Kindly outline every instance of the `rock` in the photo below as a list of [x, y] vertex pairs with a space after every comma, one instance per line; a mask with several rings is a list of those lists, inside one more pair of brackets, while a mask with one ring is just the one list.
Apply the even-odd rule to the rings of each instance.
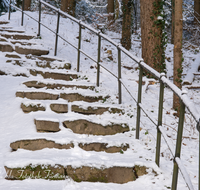
[[59, 124], [59, 122], [50, 121], [44, 120], [37, 120], [35, 119], [34, 121], [36, 126], [37, 132], [56, 132], [60, 131]]
[[67, 113], [68, 111], [68, 104], [51, 104], [50, 106], [51, 110], [57, 113]]
[[59, 144], [54, 142], [54, 141], [43, 139], [35, 139], [31, 140], [22, 140], [14, 142], [10, 144], [10, 147], [15, 151], [20, 148], [21, 149], [29, 150], [33, 151], [40, 150], [45, 148], [49, 148], [64, 149], [69, 149], [74, 147], [73, 143], [67, 144]]
[[63, 123], [64, 127], [71, 129], [74, 133], [83, 134], [101, 135], [113, 135], [117, 133], [121, 133], [129, 131], [129, 127], [127, 126], [123, 127], [122, 125], [127, 125], [125, 124], [115, 124], [104, 126], [103, 126], [100, 124], [94, 123], [86, 120], [80, 119], [81, 120], [68, 121], [64, 121]]
[[42, 104], [37, 104], [31, 105], [33, 104], [26, 105], [22, 103], [21, 102], [21, 107], [24, 113], [29, 113], [33, 111], [33, 112], [40, 111], [44, 111], [47, 109], [44, 107], [40, 105]]

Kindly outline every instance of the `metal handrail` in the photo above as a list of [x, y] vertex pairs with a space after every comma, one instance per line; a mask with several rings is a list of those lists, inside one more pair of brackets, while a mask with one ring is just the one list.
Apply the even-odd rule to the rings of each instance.
[[[200, 125], [199, 112], [195, 108], [194, 103], [193, 105], [186, 94], [166, 78], [164, 74], [160, 73], [153, 69], [149, 66], [141, 59], [133, 55], [119, 44], [118, 44], [102, 33], [94, 29], [81, 21], [80, 21], [68, 14], [58, 9], [42, 0], [38, 0], [39, 4], [39, 19], [38, 21], [29, 15], [28, 13], [24, 12], [24, 0], [22, 5], [22, 10], [12, 4], [10, 0], [9, 13], [8, 19], [10, 20], [11, 6], [18, 10], [22, 12], [22, 19], [21, 24], [23, 25], [24, 14], [28, 16], [37, 22], [38, 22], [38, 36], [40, 36], [41, 25], [48, 29], [56, 35], [55, 46], [55, 52], [54, 54], [56, 57], [57, 53], [58, 37], [66, 42], [78, 51], [77, 62], [77, 70], [79, 73], [80, 65], [80, 52], [86, 56], [96, 63], [97, 63], [97, 86], [99, 86], [100, 76], [100, 67], [104, 68], [108, 72], [116, 78], [118, 79], [119, 105], [122, 101], [122, 97], [121, 86], [123, 85], [131, 97], [137, 104], [137, 111], [136, 134], [136, 138], [139, 139], [140, 125], [140, 115], [141, 109], [150, 120], [153, 124], [157, 126], [157, 135], [156, 156], [155, 163], [159, 166], [160, 155], [161, 137], [161, 133], [174, 159], [174, 167], [172, 183], [172, 190], [176, 190], [177, 187], [178, 169], [180, 170], [187, 185], [190, 190], [194, 189], [188, 174], [180, 159], [181, 145], [182, 136], [184, 119], [185, 109], [186, 107], [196, 122], [198, 132], [200, 129]], [[181, 103], [181, 107], [178, 128], [177, 138], [176, 145], [176, 150], [174, 154], [173, 152], [174, 147], [169, 140], [162, 127], [162, 117], [164, 90], [164, 85], [170, 88], [179, 98]], [[143, 69], [150, 73], [154, 77], [159, 80], [160, 84], [160, 93], [158, 113], [158, 123], [154, 120], [150, 113], [147, 112], [141, 102], [142, 92], [142, 81]], [[121, 76], [121, 52], [122, 52], [138, 64], [140, 69], [139, 77], [138, 94], [138, 100], [136, 100], [123, 80]], [[100, 61], [101, 41], [102, 39], [106, 40], [117, 48], [118, 52], [118, 76], [101, 64]], [[79, 25], [79, 36], [78, 47], [72, 44], [61, 36], [59, 34], [59, 24], [60, 16], [66, 17], [73, 21]], [[81, 36], [82, 28], [86, 28], [98, 36], [98, 54], [97, 61], [81, 49]], [[42, 4], [56, 11], [58, 15], [56, 32], [55, 32], [43, 24], [41, 22], [41, 4]], [[198, 189], [200, 190], [200, 183], [198, 183]], [[200, 165], [200, 158], [199, 160], [199, 167]]]

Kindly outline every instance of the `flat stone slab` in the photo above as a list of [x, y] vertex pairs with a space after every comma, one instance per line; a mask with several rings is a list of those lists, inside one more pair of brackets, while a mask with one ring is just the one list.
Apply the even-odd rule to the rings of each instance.
[[95, 151], [99, 152], [104, 151], [108, 153], [116, 153], [118, 152], [123, 153], [123, 151], [126, 151], [129, 147], [129, 145], [127, 144], [119, 146], [121, 147], [115, 146], [109, 146], [108, 148], [108, 143], [101, 143], [95, 142], [93, 143], [84, 143], [86, 144], [80, 143], [78, 144], [80, 148], [81, 148], [86, 151]]
[[63, 69], [70, 70], [71, 68], [71, 64], [69, 63], [62, 63], [62, 66], [57, 66], [56, 64], [52, 64], [52, 61], [40, 61], [38, 62], [37, 60], [36, 64], [38, 67], [45, 68], [55, 69], [55, 68], [59, 69]]
[[59, 124], [59, 122], [52, 121], [42, 120], [37, 120], [35, 119], [34, 121], [36, 126], [37, 132], [56, 132], [60, 131]]
[[16, 59], [20, 58], [18, 59], [22, 58], [18, 55], [16, 54], [6, 54], [5, 57], [12, 58], [18, 58]]
[[56, 180], [65, 180], [66, 176], [64, 167], [60, 165], [50, 166], [52, 165], [40, 165], [36, 166], [31, 165], [21, 168], [9, 168], [5, 166], [6, 174], [6, 179], [13, 180], [22, 180], [30, 178], [31, 179], [37, 179]]
[[8, 43], [4, 42], [5, 43], [0, 43], [0, 51], [5, 52], [13, 52], [14, 50], [12, 46]]
[[22, 103], [21, 104], [21, 108], [25, 114], [26, 113], [27, 113], [39, 111], [44, 111], [47, 109], [45, 107], [40, 104], [32, 104], [26, 105]]
[[69, 101], [69, 102], [78, 101], [93, 102], [99, 102], [97, 101], [102, 100], [105, 99], [101, 96], [84, 96], [78, 93], [71, 93], [65, 94], [67, 93], [61, 93], [60, 96], [60, 98], [62, 98]]
[[[129, 131], [129, 127], [125, 124], [115, 124], [104, 126], [100, 124], [94, 123], [86, 120], [80, 119], [81, 120], [68, 121], [64, 121], [63, 123], [64, 127], [71, 129], [74, 133], [83, 134], [101, 135], [113, 135], [119, 133], [123, 133]], [[125, 125], [124, 127], [121, 125]]]
[[74, 147], [73, 143], [67, 144], [59, 144], [54, 142], [54, 141], [43, 139], [34, 139], [32, 140], [22, 140], [14, 142], [10, 144], [10, 146], [15, 152], [18, 149], [24, 149], [33, 151], [40, 150], [45, 148], [49, 148], [64, 149], [69, 149]]
[[50, 106], [51, 110], [57, 113], [67, 113], [68, 111], [68, 104], [51, 104]]
[[15, 49], [16, 52], [20, 54], [23, 54], [28, 55], [29, 54], [41, 56], [39, 55], [45, 55], [49, 54], [49, 51], [48, 50], [34, 49], [26, 47], [22, 47], [16, 46]]
[[72, 81], [70, 80], [76, 79], [78, 78], [76, 74], [66, 74], [62, 73], [46, 72], [38, 71], [34, 70], [30, 70], [30, 74], [34, 76], [37, 76], [39, 74], [43, 76], [43, 78], [50, 78], [58, 80]]
[[83, 182], [81, 181], [93, 182], [112, 183], [123, 184], [132, 181], [134, 181], [140, 176], [147, 174], [147, 168], [144, 166], [125, 167], [121, 166], [115, 166], [108, 168], [97, 168], [88, 166], [84, 166], [77, 168], [75, 168], [70, 165], [69, 165], [65, 167], [61, 165], [56, 164], [58, 165], [53, 166], [49, 165], [40, 165], [34, 166], [30, 164], [30, 165], [26, 166], [22, 168], [10, 168], [6, 166], [5, 165], [6, 175], [6, 179], [13, 180], [22, 180], [30, 178], [31, 179], [36, 179], [59, 180], [65, 180], [66, 176], [71, 178], [76, 182]]
[[26, 98], [36, 100], [56, 100], [60, 97], [59, 96], [58, 94], [54, 94], [43, 92], [16, 92], [16, 97]]
[[74, 112], [83, 114], [88, 115], [93, 114], [100, 115], [107, 111], [111, 113], [124, 113], [124, 111], [120, 109], [116, 108], [102, 107], [95, 107], [95, 108], [90, 106], [86, 108], [82, 108], [81, 106], [76, 105], [72, 105], [71, 108], [72, 111]]
[[24, 40], [29, 40], [35, 37], [35, 36], [28, 35], [18, 34], [14, 34], [10, 33], [12, 34], [7, 34], [1, 33], [0, 35], [3, 37], [7, 38], [11, 38], [16, 40], [20, 39], [21, 40], [26, 39]]
[[88, 89], [92, 90], [96, 87], [93, 86], [89, 86], [77, 85], [71, 85], [59, 84], [55, 83], [51, 84], [47, 83], [48, 84], [36, 81], [26, 81], [28, 82], [24, 82], [23, 84], [30, 88], [34, 87], [35, 88], [40, 88], [55, 89], [69, 88], [73, 88]]

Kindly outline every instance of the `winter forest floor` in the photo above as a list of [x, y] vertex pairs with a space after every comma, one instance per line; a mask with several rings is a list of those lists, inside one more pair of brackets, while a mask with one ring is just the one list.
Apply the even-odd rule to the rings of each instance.
[[[154, 162], [155, 158], [156, 132], [156, 128], [142, 112], [141, 121], [140, 140], [135, 140], [136, 109], [136, 105], [124, 88], [121, 107], [125, 110], [125, 115], [121, 115], [113, 114], [111, 117], [105, 114], [96, 119], [100, 122], [108, 122], [115, 118], [121, 122], [126, 121], [129, 125], [132, 131], [127, 138], [131, 145], [130, 149], [122, 154], [127, 158], [127, 162], [139, 163], [151, 167], [160, 174], [156, 178], [151, 171], [148, 175], [139, 178], [134, 182], [130, 182], [122, 185], [109, 183], [108, 184], [83, 182], [77, 183], [70, 179], [62, 181], [35, 180], [27, 179], [23, 181], [11, 181], [5, 180], [6, 172], [5, 174], [4, 166], [11, 154], [10, 143], [25, 135], [27, 131], [33, 132], [32, 139], [36, 136], [33, 125], [29, 125], [35, 116], [34, 114], [28, 114], [26, 120], [22, 120], [24, 115], [18, 105], [20, 101], [15, 96], [15, 92], [20, 89], [20, 84], [24, 81], [23, 77], [15, 77], [9, 76], [0, 76], [0, 99], [1, 97], [0, 112], [0, 189], [19, 189], [23, 190], [40, 189], [48, 190], [60, 189], [69, 190], [82, 189], [86, 190], [93, 189], [98, 190], [102, 189], [109, 190], [114, 189], [119, 190], [124, 189], [128, 190], [135, 189], [143, 190], [152, 189], [169, 189], [171, 182], [173, 166], [173, 162], [172, 157], [168, 148], [163, 139], [162, 142], [160, 168], [158, 168]], [[197, 190], [198, 182], [198, 149], [199, 139], [194, 120], [191, 115], [186, 114], [184, 128], [182, 146], [181, 158], [188, 172], [194, 186]], [[163, 118], [163, 127], [168, 135], [175, 147], [178, 118], [172, 114], [176, 112], [172, 108], [172, 93], [169, 88], [165, 88]], [[155, 80], [144, 77], [142, 100], [147, 110], [152, 113], [153, 117], [157, 119], [158, 112], [159, 86], [159, 82]], [[122, 77], [130, 87], [133, 94], [137, 100], [138, 76], [138, 65], [122, 54]], [[98, 93], [110, 94], [110, 97], [105, 104], [112, 104], [118, 102], [117, 80], [103, 69], [101, 69], [100, 78], [100, 87], [96, 88]], [[183, 52], [184, 60], [184, 68], [185, 80], [192, 81], [194, 85], [198, 85], [199, 81], [197, 77], [193, 82], [193, 76], [192, 72], [196, 72], [200, 62], [200, 55], [197, 50], [184, 48]], [[105, 41], [102, 41], [101, 58], [105, 66], [117, 74], [117, 50], [112, 45]], [[60, 25], [60, 35], [67, 39], [73, 44], [77, 46], [78, 42], [78, 25], [65, 18], [61, 18]], [[81, 63], [80, 72], [81, 78], [95, 85], [96, 79], [96, 64], [81, 54]], [[24, 30], [29, 34], [37, 35], [37, 23], [29, 18], [25, 16], [24, 25], [22, 28], [20, 18], [22, 13], [16, 12], [11, 15], [10, 26]], [[69, 61], [72, 65], [72, 71], [76, 72], [77, 53], [74, 49], [64, 42], [59, 39], [58, 46], [58, 57]], [[82, 48], [96, 59], [97, 57], [97, 36], [85, 29], [82, 38]], [[55, 36], [49, 31], [42, 26], [41, 33], [41, 45], [50, 50], [50, 56], [54, 55], [54, 42]], [[167, 77], [171, 80], [173, 71], [173, 45], [168, 44], [166, 51]], [[132, 35], [132, 47], [130, 52], [137, 57], [141, 57], [141, 43], [140, 34]], [[189, 89], [185, 86], [182, 87], [188, 91], [188, 95], [199, 110], [200, 106], [200, 99], [199, 97], [200, 89]], [[42, 14], [42, 22], [55, 31], [57, 18], [53, 15], [47, 14]], [[112, 39], [119, 43], [121, 34], [109, 31], [105, 33]], [[179, 178], [178, 189], [184, 190], [188, 189], [180, 173]], [[0, 52], [0, 57], [0, 67], [4, 67], [6, 60], [5, 53]], [[92, 157], [89, 152], [86, 158], [82, 158], [89, 162], [97, 159], [97, 155]], [[78, 148], [74, 153], [76, 159], [82, 156]], [[123, 156], [116, 154], [116, 158], [119, 162], [123, 162]], [[29, 12], [34, 18], [38, 18], [37, 12]], [[7, 14], [0, 17], [0, 20], [7, 20]], [[114, 165], [114, 158], [112, 158], [108, 165]], [[28, 157], [30, 153], [22, 151], [23, 155]], [[106, 158], [106, 153], [102, 153], [101, 156]], [[116, 134], [116, 141], [121, 142]], [[37, 41], [38, 44], [38, 39], [33, 39], [32, 42]], [[73, 138], [73, 136], [68, 136], [68, 138]], [[79, 165], [81, 161], [76, 163]], [[48, 151], [43, 153], [48, 154]]]

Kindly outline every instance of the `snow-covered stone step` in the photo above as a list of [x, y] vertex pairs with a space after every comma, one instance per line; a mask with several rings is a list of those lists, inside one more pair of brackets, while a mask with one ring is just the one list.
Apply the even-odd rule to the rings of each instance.
[[93, 90], [96, 87], [92, 86], [81, 85], [75, 84], [68, 84], [52, 83], [47, 82], [33, 81], [29, 81], [22, 83], [27, 86], [29, 88], [39, 88], [54, 89], [72, 88], [87, 89]]
[[8, 42], [0, 42], [0, 51], [5, 52], [13, 52], [14, 51], [14, 47]]
[[90, 106], [86, 107], [87, 106], [72, 105], [71, 107], [71, 111], [82, 114], [89, 115], [94, 114], [99, 115], [103, 114], [103, 113], [108, 111], [110, 113], [119, 113], [123, 114], [124, 112], [124, 110], [117, 108], [110, 107], [106, 107], [100, 106], [102, 107], [93, 106], [95, 107]]
[[18, 54], [14, 53], [8, 53], [4, 56], [8, 58], [20, 59], [21, 58]]
[[185, 86], [186, 88], [191, 89], [200, 89], [200, 85], [189, 85]]
[[60, 131], [59, 124], [59, 120], [55, 119], [48, 120], [40, 119], [35, 119], [34, 122], [36, 126], [37, 132], [56, 132]]
[[29, 40], [35, 38], [35, 36], [31, 35], [16, 33], [12, 33], [4, 32], [0, 32], [0, 35], [8, 39], [16, 39], [14, 40], [22, 39]]
[[15, 46], [15, 51], [20, 54], [24, 54], [27, 55], [29, 54], [41, 56], [39, 55], [45, 55], [49, 54], [49, 50], [44, 50], [46, 49], [32, 46]]
[[97, 123], [92, 122], [84, 119], [77, 119], [79, 120], [69, 121], [65, 121], [63, 122], [63, 126], [70, 129], [75, 133], [81, 134], [102, 135], [114, 135], [118, 133], [122, 133], [127, 132], [130, 130], [128, 125], [124, 123], [122, 124], [115, 123], [104, 125]]
[[[72, 142], [67, 143], [69, 144], [61, 144], [55, 142], [55, 141], [39, 138], [41, 139], [33, 139], [19, 140], [11, 143], [10, 146], [11, 147], [13, 151], [17, 151], [18, 149], [22, 149], [34, 151], [39, 150], [46, 148], [65, 149], [75, 148], [74, 147], [74, 143]], [[129, 147], [130, 146], [126, 143], [127, 144], [122, 144], [119, 146], [116, 145], [114, 146], [107, 143], [97, 142], [93, 142], [89, 143], [78, 143], [77, 146], [86, 151], [94, 151], [99, 152], [104, 151], [108, 153], [122, 153], [128, 149]]]
[[10, 24], [9, 23], [8, 21], [0, 21], [0, 25]]
[[24, 30], [20, 30], [12, 29], [11, 27], [7, 28], [3, 27], [0, 27], [0, 32], [4, 32], [2, 31], [13, 33], [25, 33], [25, 31]]
[[[102, 166], [102, 168], [97, 168], [90, 166], [83, 166], [79, 168], [75, 168], [70, 165], [66, 166], [59, 165], [57, 164], [53, 166], [49, 165], [33, 165], [31, 164], [22, 168], [10, 168], [6, 166], [5, 167], [5, 168], [7, 175], [6, 179], [15, 180], [23, 180], [28, 178], [33, 179], [59, 180], [65, 180], [66, 178], [70, 178], [74, 180], [76, 182], [80, 182], [84, 181], [91, 182], [114, 183], [123, 184], [131, 181], [135, 181], [139, 176], [144, 176], [142, 175], [148, 174], [146, 166], [142, 166], [136, 165], [132, 167], [113, 166], [113, 167], [106, 168]], [[154, 174], [157, 175], [157, 173]]]
[[21, 103], [21, 108], [25, 114], [26, 113], [27, 113], [39, 111], [45, 111], [46, 109], [44, 105], [43, 107], [43, 105], [39, 103], [35, 104], [29, 103], [30, 104]]
[[77, 74], [67, 74], [63, 73], [51, 72], [47, 72], [35, 70], [31, 69], [30, 72], [30, 74], [34, 76], [41, 75], [42, 75], [44, 79], [50, 78], [58, 80], [72, 81], [70, 80], [76, 79], [78, 78]]
[[18, 44], [26, 46], [38, 45], [34, 42], [30, 42], [30, 40], [14, 40], [10, 39], [9, 41], [13, 44]]

